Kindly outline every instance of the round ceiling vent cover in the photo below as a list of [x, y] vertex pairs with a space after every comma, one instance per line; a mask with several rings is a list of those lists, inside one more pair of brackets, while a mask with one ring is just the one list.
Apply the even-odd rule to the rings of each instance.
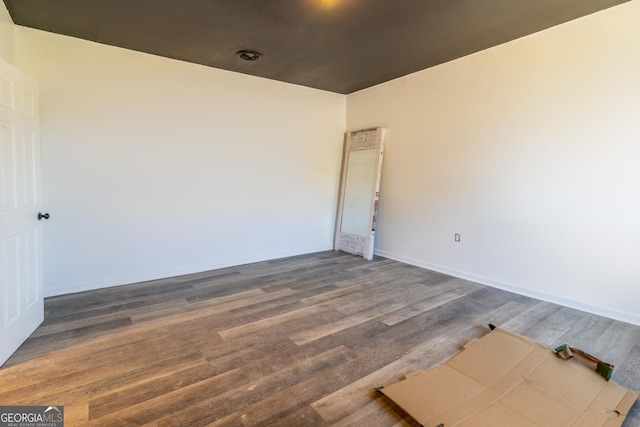
[[255, 61], [261, 58], [262, 54], [258, 52], [250, 50], [241, 50], [236, 53], [236, 57], [243, 60], [248, 61]]

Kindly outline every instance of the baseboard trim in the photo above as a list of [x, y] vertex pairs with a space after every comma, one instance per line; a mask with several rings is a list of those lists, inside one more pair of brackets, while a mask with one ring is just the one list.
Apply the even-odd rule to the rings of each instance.
[[585, 304], [549, 294], [537, 292], [532, 290], [504, 283], [468, 272], [455, 269], [431, 263], [421, 260], [382, 250], [374, 250], [375, 254], [386, 258], [449, 275], [518, 294], [548, 302], [565, 306], [574, 309], [620, 321], [640, 326], [640, 315], [633, 313], [615, 310], [605, 307]]
[[333, 249], [333, 246], [323, 246], [319, 247], [309, 247], [277, 252], [272, 252], [256, 254], [245, 257], [222, 259], [214, 260], [209, 263], [176, 267], [165, 269], [141, 272], [137, 274], [101, 277], [94, 280], [74, 283], [72, 285], [47, 288], [45, 283], [44, 297], [49, 297], [75, 293], [99, 289], [173, 277], [232, 267], [259, 262], [267, 261], [294, 256], [308, 254], [325, 251]]

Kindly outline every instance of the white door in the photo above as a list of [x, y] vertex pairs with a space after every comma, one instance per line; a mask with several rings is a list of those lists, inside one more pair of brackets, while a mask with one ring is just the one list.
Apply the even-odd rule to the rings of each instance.
[[0, 366], [4, 363], [41, 323], [44, 317], [42, 263], [42, 222], [37, 219], [41, 204], [40, 183], [40, 155], [38, 109], [38, 92], [36, 83], [5, 61], [0, 58]]

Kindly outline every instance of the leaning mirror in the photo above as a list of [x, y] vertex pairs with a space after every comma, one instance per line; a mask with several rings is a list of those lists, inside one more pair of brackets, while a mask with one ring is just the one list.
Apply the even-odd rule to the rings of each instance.
[[373, 250], [383, 153], [384, 149], [385, 128], [375, 128], [349, 132], [346, 136], [342, 170], [342, 175], [334, 246], [336, 250], [340, 250], [362, 256], [369, 260], [373, 258]]

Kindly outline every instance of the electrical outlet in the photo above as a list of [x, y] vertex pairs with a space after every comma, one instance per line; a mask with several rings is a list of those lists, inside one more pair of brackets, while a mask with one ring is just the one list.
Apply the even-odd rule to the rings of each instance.
[[456, 242], [460, 242], [460, 234], [456, 233], [454, 235], [454, 241]]

